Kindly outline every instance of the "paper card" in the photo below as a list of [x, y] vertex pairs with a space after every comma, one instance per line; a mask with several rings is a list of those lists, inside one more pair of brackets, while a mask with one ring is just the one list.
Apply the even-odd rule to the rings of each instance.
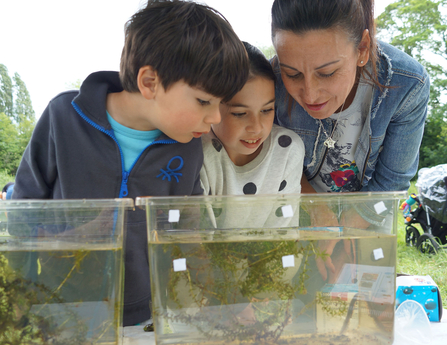
[[294, 267], [295, 265], [294, 255], [287, 255], [282, 257], [282, 263], [284, 268], [289, 267]]
[[377, 248], [379, 249], [374, 249], [373, 252], [374, 257], [376, 261], [384, 258], [384, 254], [382, 248]]
[[293, 217], [293, 209], [291, 205], [284, 205], [286, 206], [282, 206], [281, 208], [284, 219], [285, 218]]
[[186, 264], [186, 259], [184, 258], [179, 259], [173, 260], [173, 268], [175, 272], [184, 271], [188, 270], [187, 269]]
[[178, 222], [180, 217], [180, 211], [178, 210], [169, 210], [169, 212], [168, 221], [172, 223], [174, 222]]
[[377, 203], [374, 206], [375, 210], [377, 214], [380, 214], [387, 210], [387, 209], [383, 201], [381, 201]]

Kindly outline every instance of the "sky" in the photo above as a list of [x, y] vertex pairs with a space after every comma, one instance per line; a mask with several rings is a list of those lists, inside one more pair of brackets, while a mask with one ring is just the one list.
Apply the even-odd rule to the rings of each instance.
[[[90, 73], [101, 70], [119, 70], [119, 62], [124, 39], [124, 23], [147, 2], [144, 0], [79, 0], [75, 1], [61, 0], [0, 0], [0, 63], [6, 66], [11, 77], [16, 71], [25, 83], [30, 94], [33, 107], [38, 119], [50, 100], [59, 93], [72, 88], [71, 85], [86, 78]], [[230, 23], [240, 39], [260, 47], [271, 47], [270, 32], [270, 11], [273, 0], [202, 0], [197, 2], [205, 3], [222, 13]], [[375, 15], [382, 13], [386, 6], [396, 0], [375, 0]]]

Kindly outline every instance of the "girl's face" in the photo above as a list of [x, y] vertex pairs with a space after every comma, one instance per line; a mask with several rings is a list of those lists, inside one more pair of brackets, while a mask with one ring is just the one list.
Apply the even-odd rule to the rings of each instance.
[[254, 159], [261, 152], [262, 145], [271, 132], [274, 118], [274, 109], [275, 95], [274, 82], [266, 78], [256, 76], [248, 81], [242, 89], [227, 103], [219, 105], [222, 119], [219, 124], [213, 124], [212, 128], [215, 134], [220, 140], [233, 163], [238, 166], [245, 165]]
[[356, 89], [356, 81], [357, 67], [363, 66], [367, 63], [369, 54], [369, 34], [367, 29], [363, 34], [362, 41], [357, 49], [345, 33], [339, 30], [314, 30], [299, 35], [289, 31], [278, 30], [273, 41], [276, 50], [283, 82], [289, 94], [313, 117], [317, 119], [323, 119], [329, 117], [344, 105], [343, 109], [348, 108], [354, 97]]

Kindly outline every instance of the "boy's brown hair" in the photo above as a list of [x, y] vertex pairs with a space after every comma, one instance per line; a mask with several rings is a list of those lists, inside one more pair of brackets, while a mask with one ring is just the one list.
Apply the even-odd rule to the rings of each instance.
[[244, 86], [248, 77], [249, 64], [244, 46], [232, 29], [227, 20], [217, 11], [207, 6], [195, 3], [175, 0], [149, 0], [147, 6], [132, 16], [125, 26], [125, 42], [121, 57], [120, 72], [120, 77], [124, 90], [131, 92], [139, 92], [137, 78], [140, 67], [151, 65], [157, 73], [165, 90], [169, 88], [175, 82], [182, 80], [192, 87], [198, 87], [210, 94], [228, 101]]

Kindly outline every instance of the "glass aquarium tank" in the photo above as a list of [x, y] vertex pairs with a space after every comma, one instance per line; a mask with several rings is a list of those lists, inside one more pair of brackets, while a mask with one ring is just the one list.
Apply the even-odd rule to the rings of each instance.
[[406, 192], [388, 192], [384, 193], [351, 193], [227, 196], [153, 197], [137, 198], [136, 205], [147, 209], [148, 243], [152, 296], [152, 311], [157, 345], [174, 344], [355, 344], [393, 344], [396, 250], [396, 230], [399, 199], [405, 199]]
[[134, 207], [133, 199], [110, 199], [108, 200], [13, 200], [0, 202], [0, 312], [0, 344], [58, 344], [62, 345], [103, 344], [122, 344], [122, 328], [124, 272], [123, 250], [125, 235], [125, 221], [126, 211]]

